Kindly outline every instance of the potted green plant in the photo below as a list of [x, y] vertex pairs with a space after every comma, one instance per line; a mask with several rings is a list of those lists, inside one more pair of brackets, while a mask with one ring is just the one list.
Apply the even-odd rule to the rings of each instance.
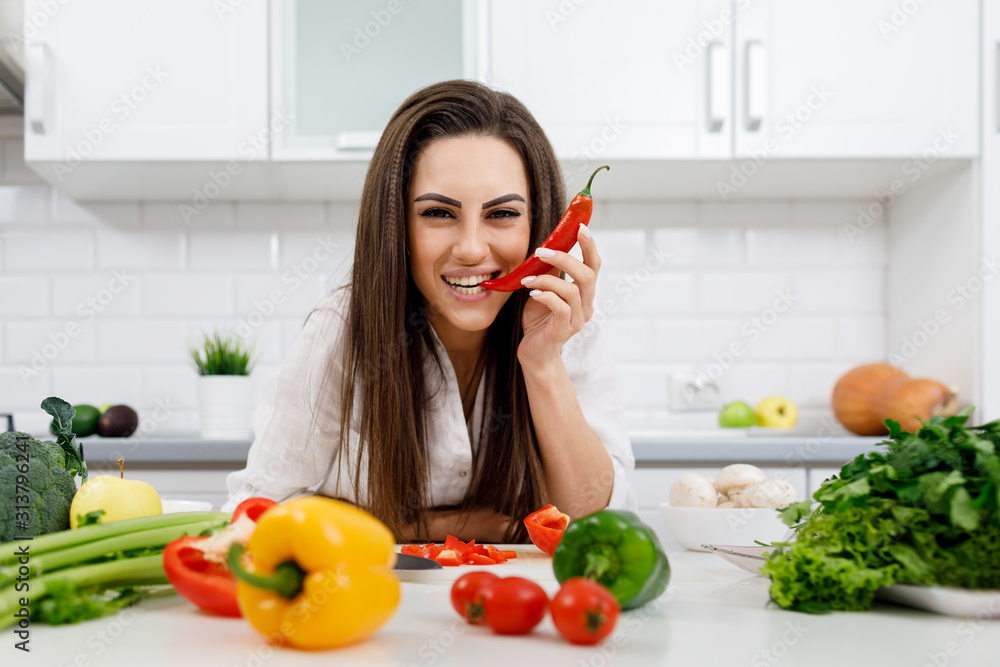
[[249, 375], [253, 365], [251, 346], [238, 337], [215, 332], [205, 335], [200, 343], [189, 348], [198, 375], [197, 386], [202, 439], [245, 439], [251, 436], [252, 389]]

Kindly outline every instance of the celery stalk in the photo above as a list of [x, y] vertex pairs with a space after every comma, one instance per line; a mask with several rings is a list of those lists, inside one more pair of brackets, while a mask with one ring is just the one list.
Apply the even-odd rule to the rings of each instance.
[[[30, 575], [45, 574], [70, 566], [112, 556], [116, 553], [135, 549], [161, 547], [178, 538], [189, 535], [197, 535], [206, 530], [217, 530], [227, 526], [227, 518], [205, 521], [134, 532], [89, 542], [75, 546], [46, 552], [41, 555], [36, 556], [33, 549], [29, 552], [28, 565]], [[19, 564], [15, 563], [7, 566], [0, 566], [0, 589], [12, 584], [19, 574]]]
[[122, 559], [71, 568], [29, 579], [30, 590], [21, 592], [12, 587], [0, 592], [0, 630], [16, 622], [14, 614], [20, 607], [21, 598], [40, 600], [44, 598], [50, 585], [56, 581], [64, 581], [75, 588], [101, 590], [111, 588], [153, 585], [169, 583], [163, 568], [162, 554]]
[[15, 563], [20, 555], [19, 549], [27, 547], [31, 557], [45, 553], [137, 531], [142, 531], [214, 520], [231, 519], [231, 513], [215, 512], [181, 512], [183, 513], [162, 514], [115, 521], [51, 533], [30, 540], [16, 541], [0, 544], [0, 566]]

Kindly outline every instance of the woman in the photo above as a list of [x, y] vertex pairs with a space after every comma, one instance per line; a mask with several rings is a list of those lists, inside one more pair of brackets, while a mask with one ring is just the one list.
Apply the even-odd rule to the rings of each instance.
[[267, 398], [254, 415], [255, 438], [245, 469], [229, 475], [229, 510], [244, 498], [255, 494], [280, 499], [309, 490], [359, 504], [386, 524], [400, 541], [442, 541], [447, 534], [491, 542], [525, 542], [524, 516], [550, 502], [574, 518], [608, 506], [636, 508], [627, 479], [634, 465], [611, 367], [592, 328], [566, 345], [591, 317], [600, 258], [588, 228], [578, 231], [583, 262], [563, 252], [542, 258], [553, 270], [513, 293], [491, 292], [475, 284], [511, 272], [544, 240], [558, 222], [566, 202], [557, 161], [545, 135], [526, 108], [513, 97], [470, 81], [448, 81], [420, 90], [403, 103], [390, 120], [375, 151], [363, 189], [351, 282], [316, 306], [281, 369], [266, 381]]

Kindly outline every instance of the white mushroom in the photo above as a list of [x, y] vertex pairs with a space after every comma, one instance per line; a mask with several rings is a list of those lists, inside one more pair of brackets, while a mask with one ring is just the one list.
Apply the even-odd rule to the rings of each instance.
[[730, 500], [721, 502], [717, 505], [717, 508], [739, 508], [738, 504]]
[[718, 492], [728, 496], [731, 500], [735, 500], [733, 496], [750, 486], [767, 480], [765, 473], [757, 467], [747, 464], [733, 464], [723, 468], [715, 478], [715, 487]]
[[669, 502], [672, 507], [716, 507], [718, 498], [717, 492], [711, 482], [704, 476], [697, 473], [685, 473], [675, 481], [670, 490], [669, 497]]
[[748, 487], [741, 495], [742, 501], [746, 507], [768, 508], [783, 508], [797, 501], [797, 494], [793, 486], [787, 482], [778, 480], [769, 480]]

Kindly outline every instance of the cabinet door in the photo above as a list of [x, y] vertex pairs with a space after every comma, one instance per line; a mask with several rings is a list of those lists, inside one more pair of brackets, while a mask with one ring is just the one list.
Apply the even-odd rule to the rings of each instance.
[[736, 118], [735, 151], [737, 157], [927, 157], [968, 157], [978, 154], [978, 90], [979, 52], [978, 27], [979, 4], [976, 0], [952, 0], [948, 2], [900, 2], [896, 0], [843, 0], [839, 2], [805, 2], [793, 0], [733, 0], [736, 11]]
[[642, 0], [542, 3], [523, 0], [491, 3], [491, 83], [514, 94], [531, 110], [548, 135], [560, 157], [592, 161], [610, 158], [667, 158], [728, 157], [731, 153], [731, 74], [732, 12], [729, 0], [691, 0], [655, 3]]
[[92, 0], [81, 3], [60, 3], [29, 0], [27, 8], [25, 136], [27, 160], [64, 162], [69, 171], [78, 162], [165, 160], [267, 160], [267, 0], [143, 0]]
[[482, 0], [444, 0], [422, 5], [404, 0], [362, 0], [348, 3], [325, 0], [275, 0], [272, 4], [272, 113], [291, 118], [286, 127], [274, 136], [274, 159], [279, 160], [356, 160], [370, 157], [391, 114], [413, 92], [432, 83], [459, 78], [482, 78], [483, 65], [476, 50], [485, 15]]

